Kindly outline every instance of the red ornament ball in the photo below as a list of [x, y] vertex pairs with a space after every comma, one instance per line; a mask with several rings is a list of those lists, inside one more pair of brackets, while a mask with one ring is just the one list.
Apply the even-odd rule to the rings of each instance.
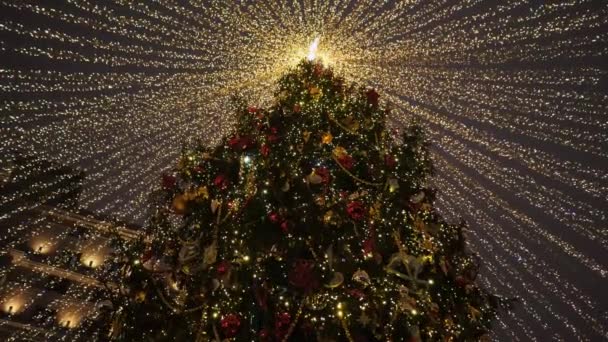
[[221, 261], [217, 266], [217, 272], [218, 276], [222, 277], [223, 276], [229, 272], [231, 268], [231, 263], [225, 260], [223, 261]]
[[219, 175], [217, 175], [214, 180], [214, 184], [217, 188], [222, 189], [222, 190], [227, 188], [229, 184], [229, 180], [228, 179], [225, 175], [221, 174]]
[[227, 338], [231, 338], [236, 336], [241, 325], [240, 317], [236, 314], [228, 314], [222, 318], [220, 324], [223, 336]]
[[357, 201], [353, 201], [347, 204], [347, 213], [351, 219], [359, 221], [360, 220], [362, 220], [365, 216], [365, 210], [364, 206], [361, 202]]
[[273, 223], [277, 223], [279, 222], [281, 217], [280, 216], [279, 214], [275, 212], [271, 212], [268, 216], [271, 222]]

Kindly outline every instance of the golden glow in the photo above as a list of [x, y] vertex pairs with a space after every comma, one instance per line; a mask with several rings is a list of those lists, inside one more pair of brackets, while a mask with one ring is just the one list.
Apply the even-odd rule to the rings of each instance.
[[25, 303], [26, 303], [26, 299], [21, 295], [18, 295], [14, 296], [2, 303], [2, 311], [8, 314], [18, 314], [24, 310], [26, 306]]
[[53, 252], [55, 247], [53, 243], [48, 240], [41, 238], [34, 238], [30, 243], [30, 248], [31, 248], [33, 252], [40, 254], [48, 254]]
[[74, 311], [68, 310], [64, 310], [66, 311], [59, 312], [57, 316], [57, 320], [59, 325], [63, 327], [70, 328], [75, 328], [79, 326], [82, 319], [82, 315], [78, 310]]
[[82, 264], [83, 264], [88, 267], [92, 268], [96, 268], [101, 265], [104, 261], [104, 256], [100, 254], [92, 252], [87, 252], [89, 253], [83, 253], [81, 260]]

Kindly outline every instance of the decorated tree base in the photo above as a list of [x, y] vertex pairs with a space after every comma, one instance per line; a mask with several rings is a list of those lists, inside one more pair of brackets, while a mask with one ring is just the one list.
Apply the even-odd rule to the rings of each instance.
[[348, 85], [317, 61], [304, 61], [279, 81], [275, 104], [267, 108], [241, 106], [234, 134], [214, 149], [202, 145], [185, 148], [176, 168], [163, 176], [146, 239], [126, 249], [125, 280], [111, 332], [114, 339], [186, 340], [285, 341], [443, 341], [478, 340], [486, 337], [501, 300], [474, 284], [480, 261], [466, 250], [462, 224], [446, 224], [433, 207], [435, 192], [424, 185], [433, 168], [421, 128], [415, 125], [389, 132], [386, 120], [388, 111], [380, 105], [377, 91]]

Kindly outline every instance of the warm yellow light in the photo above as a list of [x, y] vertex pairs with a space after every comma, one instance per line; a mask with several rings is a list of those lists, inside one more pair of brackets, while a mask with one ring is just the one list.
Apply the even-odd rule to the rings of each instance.
[[11, 315], [20, 313], [24, 308], [25, 307], [25, 303], [24, 299], [20, 296], [16, 296], [12, 298], [3, 303], [2, 307], [2, 311]]
[[85, 308], [77, 306], [70, 306], [72, 305], [59, 309], [56, 316], [58, 324], [59, 325], [66, 328], [77, 328], [80, 324], [85, 314]]
[[311, 44], [309, 48], [309, 52], [307, 58], [310, 61], [314, 60], [316, 57], [318, 46], [320, 39], [320, 37], [316, 37]]
[[30, 248], [36, 253], [41, 254], [49, 254], [53, 252], [55, 248], [55, 246], [53, 242], [48, 238], [49, 237], [44, 235], [40, 235], [32, 238], [29, 243]]
[[62, 316], [58, 318], [58, 324], [63, 327], [70, 328], [76, 328], [80, 324], [81, 318], [77, 313], [68, 313], [61, 315]]
[[81, 261], [84, 265], [91, 268], [95, 268], [102, 264], [104, 260], [102, 259], [104, 259], [102, 255], [94, 254], [83, 254]]

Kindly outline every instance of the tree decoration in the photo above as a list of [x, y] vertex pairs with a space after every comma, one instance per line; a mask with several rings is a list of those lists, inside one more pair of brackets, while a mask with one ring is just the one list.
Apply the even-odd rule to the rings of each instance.
[[348, 203], [347, 208], [347, 212], [350, 218], [356, 221], [362, 220], [365, 216], [366, 215], [366, 211], [364, 206], [361, 202], [357, 201], [353, 201]]
[[291, 285], [295, 288], [307, 293], [312, 291], [319, 287], [319, 280], [316, 274], [314, 266], [314, 261], [310, 260], [302, 259], [297, 259], [294, 263], [288, 277], [290, 285]]
[[338, 272], [334, 272], [331, 279], [327, 285], [327, 287], [331, 288], [335, 288], [341, 285], [344, 281], [344, 276], [342, 273]]
[[240, 317], [236, 314], [228, 314], [221, 319], [221, 323], [222, 335], [226, 338], [231, 338], [237, 335], [241, 325], [241, 321]]
[[[162, 176], [159, 202], [155, 204], [149, 226], [150, 242], [124, 247], [131, 254], [123, 260], [142, 259], [143, 267], [133, 266], [134, 273], [125, 279], [126, 296], [117, 300], [124, 312], [120, 337], [124, 340], [153, 340], [158, 336], [179, 336], [183, 340], [222, 340], [302, 341], [320, 338], [375, 341], [398, 340], [475, 340], [488, 333], [499, 303], [504, 302], [475, 284], [478, 260], [465, 249], [463, 226], [446, 223], [433, 208], [434, 193], [425, 182], [432, 169], [422, 129], [415, 125], [400, 128], [402, 136], [394, 140], [387, 133], [386, 110], [382, 108], [377, 91], [346, 86], [320, 63], [304, 61], [279, 80], [276, 104], [267, 108], [239, 106], [235, 131], [214, 149], [201, 144], [186, 148], [176, 168]], [[135, 291], [144, 291], [147, 296], [134, 295]]]
[[218, 189], [223, 190], [227, 188], [229, 184], [229, 179], [224, 174], [220, 174], [216, 176], [213, 183]]
[[368, 275], [366, 271], [359, 269], [353, 275], [353, 281], [362, 285], [365, 287], [371, 284], [371, 279], [369, 275]]
[[316, 168], [312, 171], [308, 177], [308, 181], [312, 184], [321, 184], [321, 183], [325, 184], [329, 183], [330, 177], [329, 170], [323, 167], [319, 167], [321, 168]]
[[379, 100], [378, 102], [380, 95], [374, 90], [376, 89], [370, 89], [366, 91], [366, 95], [368, 103], [373, 106], [378, 106]]

